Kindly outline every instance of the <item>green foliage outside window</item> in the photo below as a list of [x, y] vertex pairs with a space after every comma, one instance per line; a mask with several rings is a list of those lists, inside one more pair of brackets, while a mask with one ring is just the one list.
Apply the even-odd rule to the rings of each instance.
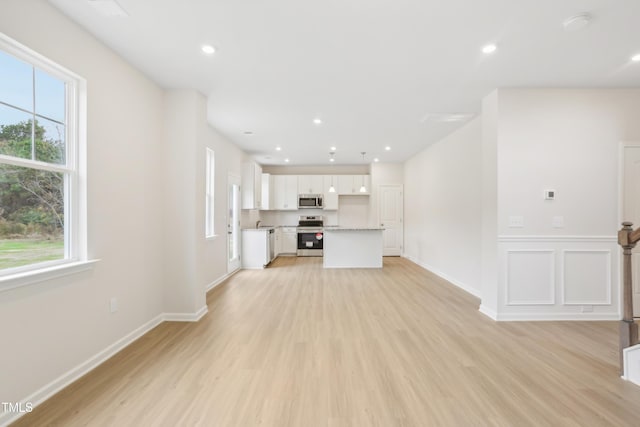
[[[5, 164], [0, 164], [0, 238], [30, 238], [61, 239], [64, 233], [64, 178], [62, 173], [48, 171]], [[64, 141], [48, 138], [44, 127], [30, 119], [16, 124], [0, 125], [0, 154], [21, 158], [34, 158], [39, 161], [56, 164], [64, 163]]]

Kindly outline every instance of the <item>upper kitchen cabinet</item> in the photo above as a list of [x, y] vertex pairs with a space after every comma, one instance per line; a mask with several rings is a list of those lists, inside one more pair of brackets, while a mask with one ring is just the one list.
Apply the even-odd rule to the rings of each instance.
[[[338, 180], [337, 176], [325, 175], [323, 178], [323, 190], [322, 192], [324, 196], [324, 210], [338, 210]], [[334, 191], [330, 193], [330, 189], [333, 185]]]
[[262, 169], [260, 165], [254, 162], [248, 162], [243, 164], [242, 183], [242, 209], [260, 209], [262, 205]]
[[[369, 195], [371, 191], [370, 184], [370, 175], [338, 175], [338, 191], [339, 195]], [[366, 190], [365, 192], [359, 192], [363, 184]]]
[[298, 175], [298, 194], [322, 194], [324, 185], [323, 179], [323, 175]]
[[262, 176], [261, 189], [262, 193], [261, 198], [261, 210], [270, 210], [274, 209], [274, 183], [273, 185], [274, 176], [263, 172]]
[[276, 210], [297, 210], [298, 188], [298, 177], [295, 175], [272, 175], [272, 188], [271, 186], [272, 202], [270, 208]]

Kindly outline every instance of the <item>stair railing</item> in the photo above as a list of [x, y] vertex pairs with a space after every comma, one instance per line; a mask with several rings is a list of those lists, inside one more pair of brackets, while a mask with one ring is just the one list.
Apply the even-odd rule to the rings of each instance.
[[640, 228], [633, 230], [633, 224], [630, 222], [622, 222], [623, 227], [618, 233], [618, 243], [623, 249], [623, 317], [620, 323], [620, 367], [621, 375], [623, 375], [623, 350], [628, 347], [638, 344], [638, 325], [635, 323], [633, 311], [632, 263], [632, 251], [640, 239]]

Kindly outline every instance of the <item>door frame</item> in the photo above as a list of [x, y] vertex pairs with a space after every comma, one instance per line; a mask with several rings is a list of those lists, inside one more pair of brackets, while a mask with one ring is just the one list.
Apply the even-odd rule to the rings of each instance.
[[[618, 174], [618, 226], [616, 231], [622, 227], [622, 222], [628, 220], [624, 218], [624, 182], [625, 172], [624, 168], [625, 162], [625, 148], [640, 148], [640, 141], [622, 141], [619, 143]], [[622, 316], [623, 304], [623, 257], [619, 256], [618, 277], [618, 288], [619, 292], [618, 299], [619, 315]], [[634, 277], [633, 287], [638, 286], [639, 277]], [[635, 310], [639, 307], [634, 307], [634, 316], [636, 317], [640, 314], [640, 310]], [[634, 224], [634, 228], [640, 227], [640, 224]]]
[[[242, 264], [242, 257], [240, 228], [242, 196], [241, 179], [239, 175], [229, 172], [227, 176], [226, 195], [226, 227], [226, 248], [227, 274], [230, 274], [240, 269]], [[238, 185], [238, 190], [237, 209], [234, 209], [234, 211], [238, 226], [235, 234], [237, 251], [237, 267], [235, 264], [235, 260], [232, 264], [229, 251], [230, 246], [229, 241], [230, 237], [229, 224], [230, 220], [229, 216], [231, 209], [230, 191], [233, 185]]]

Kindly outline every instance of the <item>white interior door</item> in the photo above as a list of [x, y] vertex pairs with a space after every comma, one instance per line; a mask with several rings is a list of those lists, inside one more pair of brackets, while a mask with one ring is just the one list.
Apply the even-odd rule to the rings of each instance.
[[228, 259], [228, 274], [240, 268], [241, 263], [240, 254], [240, 210], [241, 196], [240, 189], [241, 177], [229, 173], [228, 182], [228, 213], [227, 217]]
[[403, 190], [402, 185], [380, 185], [378, 193], [378, 207], [380, 226], [384, 227], [383, 238], [383, 256], [400, 256], [402, 252], [403, 242]]
[[[640, 227], [640, 145], [638, 146], [626, 146], [624, 149], [624, 196], [623, 194], [624, 213], [623, 220], [633, 222], [633, 229]], [[640, 245], [636, 245], [632, 253], [633, 302], [634, 317], [640, 316]]]

